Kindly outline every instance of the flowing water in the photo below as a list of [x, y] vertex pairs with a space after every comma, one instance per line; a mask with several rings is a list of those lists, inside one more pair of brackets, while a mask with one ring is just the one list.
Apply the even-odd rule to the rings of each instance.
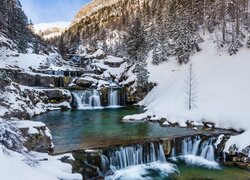
[[102, 108], [101, 104], [100, 95], [98, 91], [96, 90], [86, 90], [84, 91], [73, 91], [72, 94], [76, 103], [78, 109], [84, 110], [85, 109], [98, 109]]
[[109, 91], [109, 107], [119, 107], [119, 94], [118, 90], [114, 89], [111, 88]]

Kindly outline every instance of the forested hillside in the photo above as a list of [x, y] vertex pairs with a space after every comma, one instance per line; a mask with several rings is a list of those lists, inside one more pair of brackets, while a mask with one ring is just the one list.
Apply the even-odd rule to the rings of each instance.
[[[33, 26], [31, 20], [28, 20], [27, 17], [23, 11], [20, 3], [19, 0], [1, 0], [0, 7], [0, 42], [2, 47], [5, 47], [12, 50], [16, 50], [21, 53], [27, 53], [29, 49], [31, 53], [48, 53], [48, 51], [51, 51], [50, 46], [41, 40], [39, 36], [34, 35], [32, 30]], [[4, 53], [4, 49], [2, 48], [0, 53]]]
[[[176, 59], [180, 64], [188, 62], [190, 55], [201, 50], [199, 43], [203, 41], [201, 35], [208, 33], [215, 33], [217, 38], [215, 43], [217, 43], [218, 49], [222, 49], [227, 51], [232, 55], [236, 53], [240, 47], [244, 45], [247, 38], [249, 46], [249, 38], [248, 36], [250, 23], [249, 10], [249, 0], [156, 0], [121, 0], [109, 2], [94, 1], [82, 9], [77, 15], [70, 29], [64, 33], [60, 40], [56, 40], [58, 44], [62, 44], [70, 50], [75, 51], [80, 44], [89, 45], [95, 48], [100, 47], [104, 50], [112, 54], [121, 55], [127, 55], [126, 40], [133, 37], [129, 32], [134, 28], [133, 24], [138, 24], [138, 19], [142, 27], [142, 34], [145, 38], [145, 43], [147, 51], [154, 50], [154, 63], [157, 64], [168, 59], [168, 56], [176, 56]], [[90, 7], [95, 6], [95, 8]]]

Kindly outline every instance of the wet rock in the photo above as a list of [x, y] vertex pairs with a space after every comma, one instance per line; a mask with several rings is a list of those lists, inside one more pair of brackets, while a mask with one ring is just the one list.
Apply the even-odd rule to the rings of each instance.
[[163, 143], [164, 154], [166, 155], [170, 155], [171, 153], [172, 148], [171, 144], [171, 140], [169, 139], [162, 139]]
[[101, 168], [101, 156], [99, 152], [100, 151], [74, 151], [73, 154], [75, 160], [72, 165], [73, 167], [73, 171], [82, 174], [84, 179], [95, 178], [93, 179], [99, 178], [97, 179], [102, 178], [101, 173], [99, 169], [100, 166]]
[[106, 87], [102, 88], [101, 87], [100, 93], [101, 97], [100, 95], [101, 99], [101, 105], [104, 106], [108, 106], [108, 102], [109, 100], [108, 99], [109, 89]]

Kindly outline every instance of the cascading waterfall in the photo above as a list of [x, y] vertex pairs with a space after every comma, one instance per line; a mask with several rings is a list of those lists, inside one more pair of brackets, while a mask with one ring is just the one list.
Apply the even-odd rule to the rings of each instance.
[[119, 96], [118, 98], [119, 94], [117, 89], [115, 89], [111, 88], [109, 92], [109, 105], [110, 107], [114, 107], [119, 106]]
[[104, 165], [107, 164], [107, 159], [108, 159], [110, 167], [110, 169], [114, 170], [118, 170], [126, 168], [130, 166], [133, 166], [141, 164], [146, 164], [158, 161], [161, 162], [166, 162], [166, 160], [163, 148], [161, 144], [159, 143], [151, 143], [149, 144], [132, 146], [130, 147], [121, 147], [115, 150], [109, 152], [106, 156], [106, 158], [102, 158], [102, 162], [106, 164], [102, 164], [102, 166], [106, 166]]
[[215, 161], [215, 152], [214, 148], [213, 141], [214, 140], [210, 139], [206, 141], [202, 142], [201, 138], [198, 136], [193, 140], [190, 138], [185, 138], [182, 142], [182, 150], [181, 155], [191, 155], [203, 157], [205, 159], [211, 161]]
[[83, 91], [78, 91], [72, 92], [72, 94], [77, 104], [77, 108], [80, 109], [86, 109], [99, 108], [103, 107], [101, 105], [100, 95], [98, 91], [96, 90], [87, 90]]

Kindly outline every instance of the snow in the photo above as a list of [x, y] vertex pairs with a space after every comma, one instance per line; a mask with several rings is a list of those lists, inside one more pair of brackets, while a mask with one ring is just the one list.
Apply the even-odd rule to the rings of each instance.
[[223, 134], [219, 136], [214, 144], [214, 145], [217, 150], [219, 143], [220, 145], [225, 136], [224, 134]]
[[[157, 115], [158, 117], [165, 118], [172, 122], [179, 122], [179, 125], [186, 126], [185, 122], [188, 120], [192, 120], [196, 123], [200, 123], [203, 121], [210, 121], [215, 123], [217, 127], [239, 129], [243, 128], [250, 131], [250, 125], [249, 121], [250, 117], [249, 109], [250, 105], [250, 85], [249, 81], [250, 73], [249, 69], [250, 65], [250, 50], [245, 47], [241, 48], [236, 55], [231, 56], [226, 52], [218, 49], [215, 43], [213, 43], [214, 38], [213, 35], [204, 36], [205, 42], [201, 44], [203, 51], [200, 52], [193, 55], [189, 64], [185, 65], [180, 65], [171, 57], [169, 61], [157, 66], [152, 65], [152, 51], [149, 55], [148, 62], [148, 69], [150, 73], [149, 80], [158, 84], [147, 96], [143, 101], [138, 104], [145, 106], [147, 111], [143, 114], [135, 116], [135, 119], [143, 119], [148, 116], [152, 116]], [[188, 110], [187, 99], [185, 92], [185, 79], [189, 71], [190, 63], [193, 65], [193, 69], [195, 76], [195, 88], [194, 88], [196, 97], [195, 106], [192, 110]], [[238, 141], [233, 138], [229, 143], [235, 143], [242, 147], [250, 145], [250, 138], [244, 138], [246, 134], [250, 135], [248, 131], [245, 134], [238, 136]], [[125, 116], [125, 119], [134, 118], [130, 116], [129, 118]]]
[[104, 62], [109, 63], [113, 63], [122, 64], [124, 61], [124, 59], [122, 58], [111, 56], [107, 56], [107, 57], [104, 61]]
[[[224, 150], [225, 148], [225, 152], [229, 152], [228, 151], [230, 147], [230, 146], [235, 145], [236, 145], [236, 149], [237, 147], [239, 152], [240, 152], [247, 147], [250, 146], [250, 139], [249, 141], [250, 133], [250, 129], [247, 130], [247, 131], [239, 135], [230, 137], [231, 138], [227, 141]], [[248, 156], [249, 158], [250, 156], [250, 151]]]
[[[21, 129], [28, 128], [28, 133], [31, 134], [39, 134], [39, 132], [37, 128], [44, 127], [45, 127], [45, 124], [41, 122], [28, 121], [22, 120], [24, 121], [17, 121], [12, 123], [15, 123], [17, 128]], [[49, 131], [45, 134], [49, 137], [52, 137]]]
[[[112, 77], [116, 77], [116, 81], [118, 82], [121, 77], [126, 69], [127, 67], [127, 63], [123, 63], [119, 66], [121, 67], [111, 67], [107, 65], [105, 65], [105, 60], [99, 60], [92, 64], [99, 68], [104, 70], [103, 77], [105, 79], [109, 79], [112, 75]], [[119, 58], [117, 58], [112, 56], [112, 58], [110, 59], [117, 61], [119, 59], [120, 62], [121, 59]]]
[[90, 55], [86, 55], [85, 58], [95, 58], [99, 57], [103, 55], [105, 55], [105, 54], [102, 50], [98, 49], [98, 50], [94, 52], [94, 53]]
[[0, 144], [0, 159], [1, 179], [10, 180], [18, 180], [22, 179], [29, 180], [57, 180], [61, 179], [74, 180], [79, 180], [83, 177], [79, 174], [72, 174], [71, 165], [63, 163], [57, 159], [59, 157], [54, 157], [47, 154], [32, 152], [28, 154], [23, 154], [8, 150]]

